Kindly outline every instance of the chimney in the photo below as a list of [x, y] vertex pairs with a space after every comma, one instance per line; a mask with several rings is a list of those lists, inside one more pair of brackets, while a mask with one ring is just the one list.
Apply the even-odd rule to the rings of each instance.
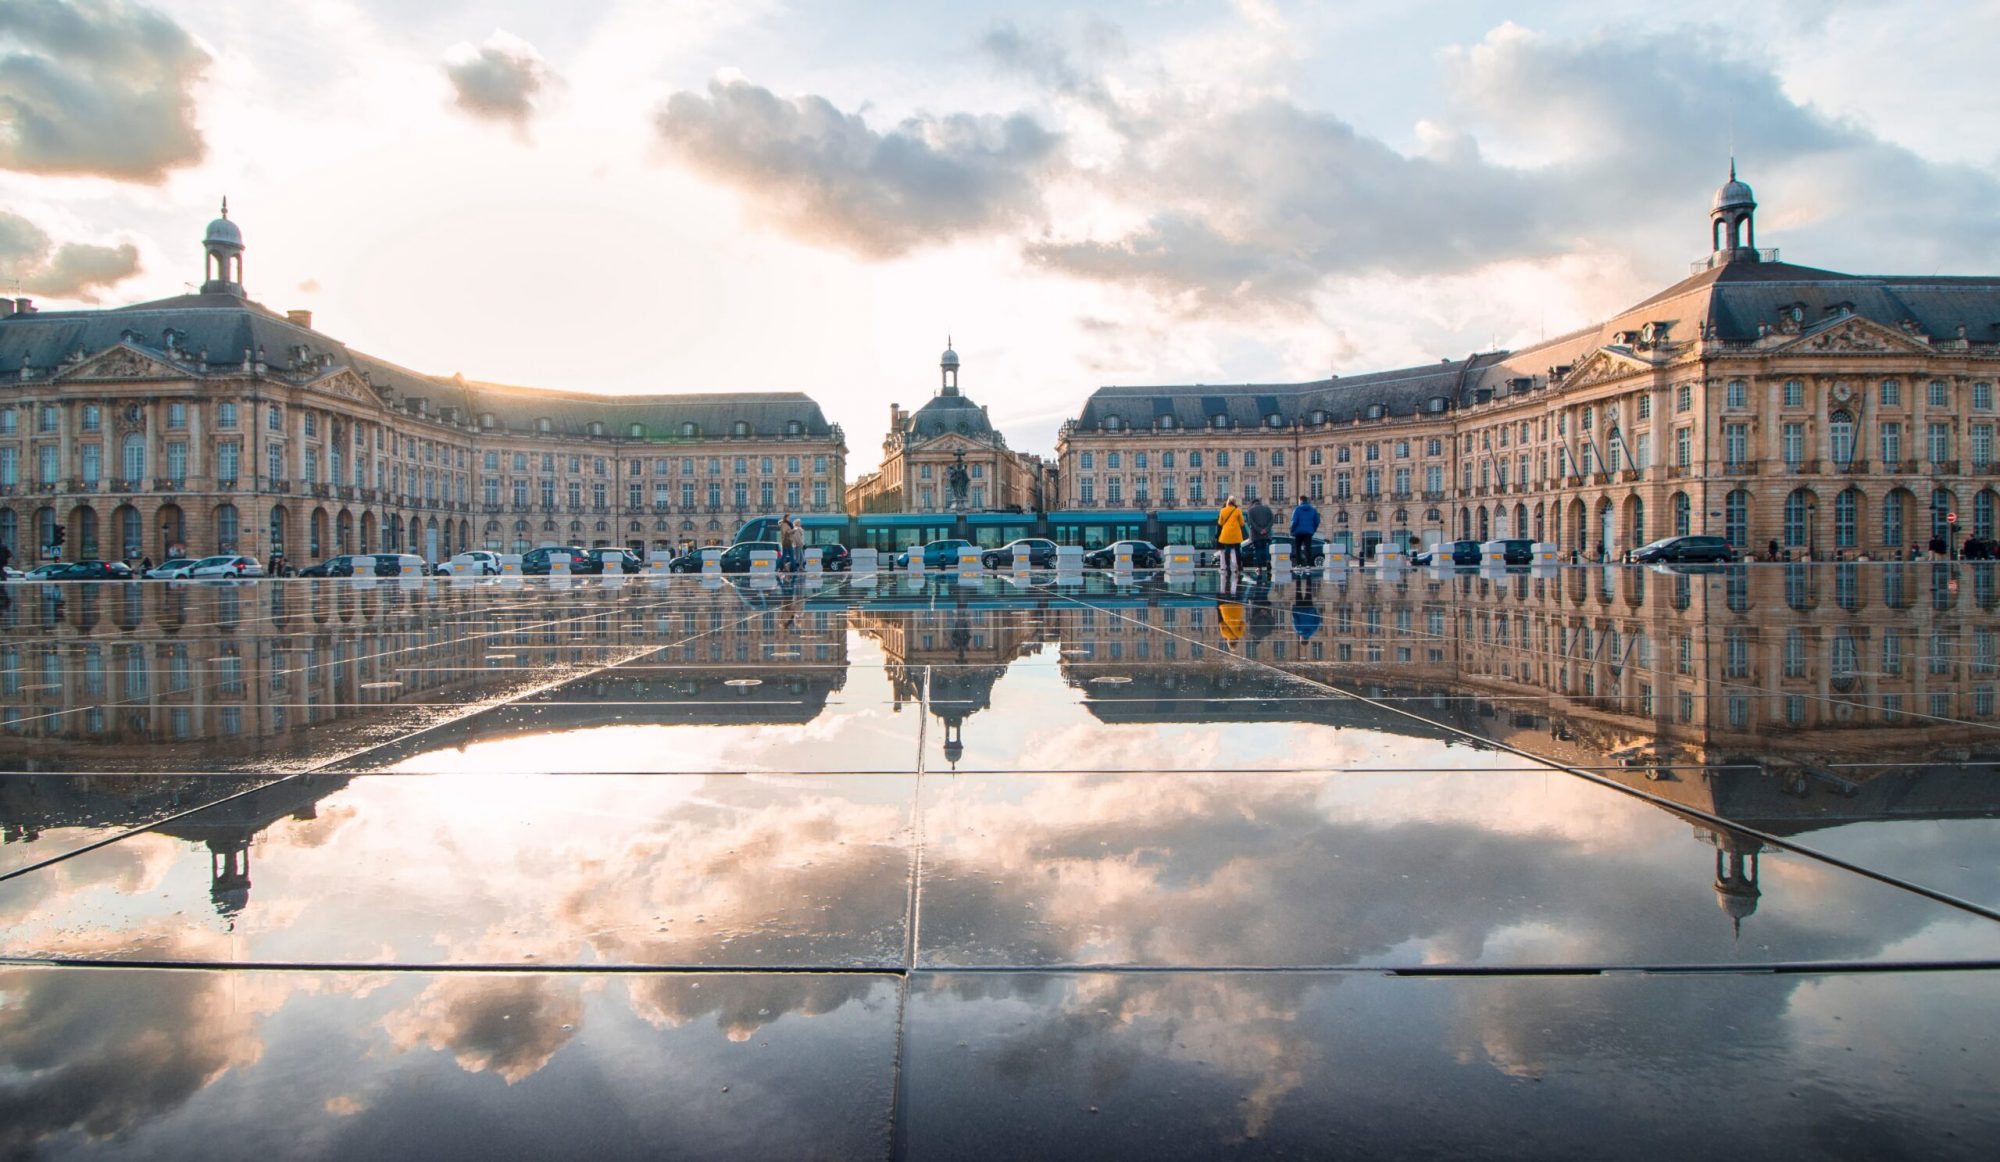
[[307, 329], [311, 329], [313, 324], [313, 315], [311, 310], [303, 309], [291, 309], [286, 312], [287, 321], [295, 325]]
[[0, 298], [0, 318], [11, 316], [14, 314], [16, 309], [13, 300], [4, 298]]
[[35, 308], [31, 299], [24, 297], [13, 299], [14, 313], [25, 315], [35, 313]]

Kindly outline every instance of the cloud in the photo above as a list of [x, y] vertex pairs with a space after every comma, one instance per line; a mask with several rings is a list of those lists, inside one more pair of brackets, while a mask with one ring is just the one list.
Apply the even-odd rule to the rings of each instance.
[[67, 242], [57, 247], [41, 228], [16, 214], [0, 210], [0, 277], [19, 280], [22, 291], [59, 298], [97, 303], [100, 291], [140, 272], [138, 249], [131, 243], [106, 246]]
[[499, 977], [440, 977], [411, 1005], [384, 1018], [383, 1027], [399, 1053], [421, 1046], [451, 1053], [456, 1063], [467, 1072], [495, 1072], [511, 1085], [540, 1070], [567, 1043], [582, 1020], [583, 1006], [577, 982], [545, 976], [526, 975]]
[[716, 79], [704, 94], [684, 91], [673, 94], [655, 115], [655, 129], [669, 154], [746, 196], [758, 217], [802, 240], [881, 259], [971, 235], [1002, 231], [1039, 220], [1043, 213], [1041, 182], [1059, 167], [1061, 139], [1025, 114], [916, 116], [883, 133], [875, 130], [857, 113], [843, 113], [825, 98], [810, 95], [787, 99], [745, 81]]
[[161, 182], [168, 171], [202, 161], [206, 147], [195, 121], [194, 87], [211, 60], [182, 27], [162, 13], [126, 0], [11, 0], [0, 7], [0, 162], [0, 167], [41, 174], [88, 175], [151, 183]]
[[539, 110], [539, 100], [560, 81], [530, 43], [498, 29], [481, 44], [460, 43], [447, 50], [443, 66], [454, 90], [456, 106], [475, 117], [509, 123], [520, 131]]

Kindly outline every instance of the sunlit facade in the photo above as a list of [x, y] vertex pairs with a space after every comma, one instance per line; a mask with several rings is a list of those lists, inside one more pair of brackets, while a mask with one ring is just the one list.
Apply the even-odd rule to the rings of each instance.
[[1733, 174], [1710, 210], [1712, 251], [1685, 280], [1606, 322], [1520, 351], [1487, 353], [1415, 368], [1297, 384], [1100, 388], [1057, 440], [1064, 508], [1214, 508], [1225, 495], [1285, 502], [1308, 494], [1325, 510], [1323, 532], [1354, 547], [1449, 538], [1535, 537], [1587, 560], [1608, 559], [1667, 534], [1722, 534], [1744, 552], [1825, 559], [1897, 558], [1934, 537], [1996, 535], [1995, 382], [2000, 379], [2000, 278], [1850, 275], [1792, 265], [1755, 246], [1754, 196]]
[[8, 302], [0, 318], [0, 534], [22, 564], [47, 556], [61, 526], [65, 558], [139, 559], [235, 552], [305, 564], [338, 553], [405, 550], [438, 559], [471, 547], [516, 552], [541, 544], [624, 545], [642, 551], [727, 540], [746, 515], [776, 510], [838, 512], [845, 486], [845, 439], [810, 397], [797, 392], [618, 396], [512, 387], [423, 375], [353, 350], [314, 329], [310, 312], [275, 313], [247, 298], [242, 285], [242, 236], [226, 215], [210, 224], [205, 241], [207, 279], [198, 293], [113, 310], [36, 312], [25, 299]]

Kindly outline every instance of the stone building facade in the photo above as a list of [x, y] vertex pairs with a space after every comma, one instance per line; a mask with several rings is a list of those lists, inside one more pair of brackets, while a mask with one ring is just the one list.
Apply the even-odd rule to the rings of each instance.
[[58, 525], [66, 531], [65, 557], [137, 558], [236, 551], [262, 558], [281, 551], [294, 566], [343, 552], [410, 551], [436, 560], [468, 547], [517, 552], [541, 543], [620, 544], [654, 551], [681, 542], [727, 541], [744, 518], [778, 509], [838, 512], [844, 488], [845, 446], [841, 430], [802, 392], [617, 396], [520, 388], [423, 375], [353, 350], [314, 329], [309, 311], [278, 314], [248, 299], [241, 284], [243, 238], [224, 210], [204, 237], [208, 278], [198, 293], [113, 310], [37, 312], [23, 299], [0, 308], [0, 536], [23, 565], [46, 556]]
[[[961, 395], [958, 380], [961, 359], [949, 344], [940, 359], [940, 389], [932, 399], [911, 413], [892, 402], [880, 469], [858, 478], [847, 490], [846, 507], [850, 513], [877, 512], [1024, 511], [1037, 511], [1045, 506], [1045, 466], [1041, 458], [1009, 449], [1003, 436], [992, 424], [986, 408]], [[951, 488], [953, 469], [962, 466], [966, 474], [964, 502], [956, 504]]]
[[1060, 433], [1058, 447], [1063, 508], [1214, 508], [1224, 495], [1292, 500], [1311, 494], [1326, 512], [1322, 531], [1359, 549], [1377, 542], [1518, 536], [1550, 541], [1584, 559], [1605, 559], [1668, 534], [1709, 532], [1761, 557], [1775, 541], [1782, 557], [1885, 558], [1939, 537], [1996, 535], [1995, 388], [2000, 375], [2000, 277], [1856, 276], [1789, 264], [1754, 246], [1754, 195], [1733, 173], [1710, 210], [1712, 251], [1686, 279], [1605, 322], [1519, 351], [1484, 353], [1428, 366], [1297, 384], [1099, 389]]

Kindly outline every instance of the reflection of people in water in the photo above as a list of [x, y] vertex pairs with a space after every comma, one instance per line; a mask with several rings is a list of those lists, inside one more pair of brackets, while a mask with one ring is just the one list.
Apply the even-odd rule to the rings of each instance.
[[1308, 582], [1301, 580], [1294, 588], [1291, 618], [1294, 631], [1302, 641], [1312, 638], [1320, 628], [1322, 620]]
[[1277, 627], [1276, 611], [1270, 600], [1268, 580], [1255, 580], [1246, 585], [1245, 594], [1249, 634], [1254, 640], [1269, 637]]
[[1221, 636], [1225, 644], [1232, 644], [1241, 640], [1244, 631], [1245, 613], [1244, 607], [1240, 602], [1223, 600], [1217, 600], [1217, 616]]

